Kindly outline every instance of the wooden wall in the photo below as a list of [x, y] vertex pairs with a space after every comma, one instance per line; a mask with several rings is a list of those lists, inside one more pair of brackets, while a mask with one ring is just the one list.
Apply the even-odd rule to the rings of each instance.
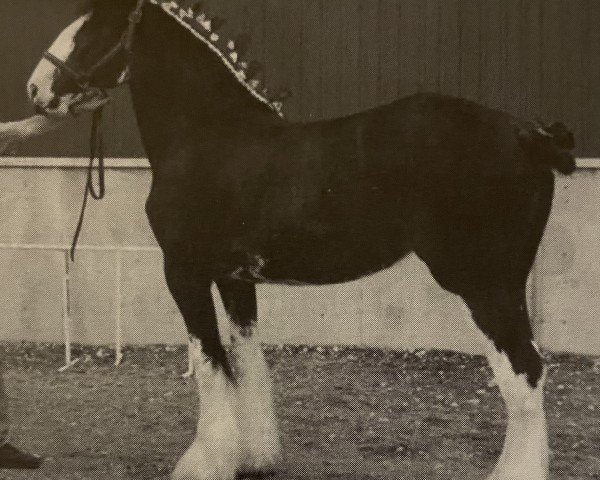
[[[577, 134], [579, 157], [600, 157], [600, 38], [600, 1], [591, 0], [229, 0], [208, 0], [209, 13], [229, 19], [222, 33], [226, 36], [245, 31], [254, 39], [248, 56], [265, 63], [265, 82], [271, 89], [286, 88], [294, 93], [286, 103], [285, 111], [289, 118], [309, 120], [347, 114], [418, 91], [431, 90], [466, 97], [524, 116], [564, 120]], [[24, 95], [24, 84], [42, 51], [73, 17], [77, 0], [21, 0], [0, 2], [0, 121], [30, 114]], [[126, 92], [119, 92], [108, 122], [109, 155], [125, 157], [143, 155]], [[70, 132], [63, 131], [27, 147], [24, 155], [49, 156], [80, 156], [86, 154], [87, 120], [83, 119]]]

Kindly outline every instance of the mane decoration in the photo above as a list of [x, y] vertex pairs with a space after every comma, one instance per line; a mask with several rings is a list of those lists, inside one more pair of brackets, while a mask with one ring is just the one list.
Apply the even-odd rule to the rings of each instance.
[[266, 105], [283, 118], [283, 100], [287, 95], [282, 94], [281, 98], [273, 99], [268, 97], [268, 92], [266, 88], [260, 89], [262, 83], [256, 77], [263, 67], [257, 62], [248, 62], [242, 59], [247, 49], [249, 42], [249, 36], [242, 35], [235, 39], [229, 39], [226, 43], [224, 48], [220, 48], [217, 42], [222, 41], [217, 31], [226, 21], [217, 17], [211, 18], [202, 10], [202, 2], [197, 1], [187, 8], [181, 6], [178, 2], [161, 0], [150, 0], [151, 4], [159, 6], [170, 16], [191, 33], [196, 38], [205, 44], [212, 52], [216, 54], [241, 85], [255, 98]]

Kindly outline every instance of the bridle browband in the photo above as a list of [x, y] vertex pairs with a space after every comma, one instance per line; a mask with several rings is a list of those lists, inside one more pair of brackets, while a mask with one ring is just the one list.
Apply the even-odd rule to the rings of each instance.
[[117, 44], [85, 72], [79, 72], [72, 68], [63, 61], [48, 51], [43, 52], [43, 58], [47, 60], [51, 63], [64, 74], [71, 78], [83, 92], [89, 91], [94, 77], [99, 70], [104, 67], [118, 55], [123, 53], [130, 58], [135, 30], [142, 17], [142, 10], [146, 0], [138, 0], [135, 9], [129, 14], [128, 21], [128, 25]]
[[[82, 230], [87, 202], [89, 196], [97, 200], [104, 198], [105, 192], [105, 173], [102, 122], [103, 105], [93, 111], [90, 145], [90, 152], [87, 179], [80, 214], [72, 242], [70, 253], [71, 261], [73, 261], [78, 240]], [[97, 72], [121, 53], [125, 54], [127, 58], [125, 70], [127, 70], [132, 51], [132, 44], [136, 28], [142, 18], [142, 9], [147, 0], [138, 0], [135, 9], [129, 14], [127, 27], [117, 44], [97, 62], [85, 72], [79, 72], [67, 65], [65, 61], [61, 60], [48, 51], [44, 52], [43, 57], [54, 65], [62, 73], [68, 75], [74, 81], [84, 94], [95, 89], [91, 84]], [[96, 157], [98, 161], [98, 188], [94, 187], [93, 176], [94, 164]]]

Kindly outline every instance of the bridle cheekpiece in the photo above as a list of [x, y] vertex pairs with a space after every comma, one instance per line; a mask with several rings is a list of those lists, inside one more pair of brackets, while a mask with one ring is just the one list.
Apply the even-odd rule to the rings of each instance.
[[[65, 61], [61, 60], [47, 50], [42, 57], [49, 61], [59, 70], [70, 77], [84, 93], [95, 92], [96, 88], [91, 85], [97, 72], [122, 52], [126, 55], [127, 59], [124, 71], [127, 72], [132, 51], [133, 38], [137, 26], [142, 18], [142, 10], [146, 0], [137, 0], [136, 8], [129, 14], [127, 28], [123, 33], [118, 43], [86, 72], [79, 72], [67, 65]], [[78, 240], [82, 230], [85, 212], [89, 195], [96, 200], [102, 199], [105, 194], [105, 178], [102, 124], [102, 116], [103, 106], [100, 106], [93, 112], [89, 162], [87, 170], [87, 178], [81, 210], [71, 246], [70, 256], [73, 262]], [[98, 188], [94, 186], [93, 178], [94, 162], [98, 158]]]
[[142, 18], [142, 10], [146, 0], [138, 0], [136, 7], [129, 15], [128, 20], [128, 25], [117, 44], [99, 60], [85, 72], [79, 72], [67, 65], [66, 62], [60, 59], [48, 51], [43, 53], [43, 57], [51, 63], [64, 74], [71, 78], [83, 92], [87, 92], [92, 89], [91, 84], [97, 72], [105, 66], [121, 53], [125, 53], [127, 57], [131, 56], [133, 40], [136, 28]]

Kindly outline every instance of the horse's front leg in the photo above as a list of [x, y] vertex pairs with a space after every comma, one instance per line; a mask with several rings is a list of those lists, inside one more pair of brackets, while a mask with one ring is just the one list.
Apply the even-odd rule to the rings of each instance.
[[237, 416], [236, 389], [231, 367], [220, 339], [210, 290], [211, 282], [210, 278], [193, 265], [171, 262], [165, 254], [165, 273], [168, 286], [184, 318], [193, 347], [192, 353], [199, 394], [199, 411], [196, 436], [193, 443], [179, 461], [173, 473], [173, 480], [231, 480], [235, 478], [241, 460], [240, 443], [240, 431]]
[[232, 340], [231, 357], [237, 389], [238, 416], [241, 433], [241, 447], [242, 459], [238, 474], [266, 474], [271, 472], [280, 458], [280, 443], [273, 404], [271, 379], [256, 331], [257, 307], [255, 288], [253, 284], [235, 280], [220, 280], [217, 284], [227, 314], [231, 323]]

